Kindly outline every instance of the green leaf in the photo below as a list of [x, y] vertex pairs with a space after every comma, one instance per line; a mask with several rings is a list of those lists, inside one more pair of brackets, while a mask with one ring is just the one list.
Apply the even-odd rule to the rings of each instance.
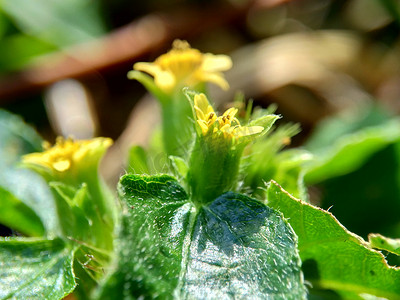
[[11, 239], [7, 240], [1, 239], [0, 244], [0, 299], [34, 299], [43, 300], [47, 299], [51, 300], [64, 298], [67, 295], [72, 292], [76, 285], [72, 268], [73, 256], [71, 249], [67, 248], [63, 241], [59, 239], [51, 240], [25, 240]]
[[361, 167], [351, 173], [329, 179], [315, 186], [321, 207], [326, 208], [333, 206], [331, 211], [347, 229], [365, 238], [372, 232], [378, 232], [387, 236], [400, 236], [399, 216], [400, 206], [400, 141], [395, 144], [391, 144], [379, 151], [373, 154]]
[[[6, 191], [13, 196], [13, 200], [18, 199], [18, 201], [32, 209], [40, 219], [45, 229], [46, 235], [49, 237], [55, 237], [59, 232], [59, 225], [54, 200], [48, 187], [44, 181], [40, 176], [29, 170], [10, 168], [1, 170], [0, 175], [0, 188]], [[14, 213], [20, 216], [15, 215], [13, 218], [31, 218], [30, 214], [26, 215], [24, 214], [28, 210], [14, 210]], [[7, 198], [1, 199], [0, 197], [0, 201], [7, 201]]]
[[331, 149], [325, 149], [323, 155], [319, 152], [315, 153], [316, 160], [308, 167], [305, 179], [308, 184], [312, 184], [320, 182], [333, 177], [350, 173], [358, 168], [375, 153], [399, 139], [400, 139], [400, 120], [393, 120], [383, 125], [362, 130], [356, 133], [345, 136], [332, 145]]
[[2, 46], [0, 49], [0, 62], [1, 72], [7, 73], [7, 71], [23, 69], [25, 67], [30, 63], [34, 62], [35, 58], [37, 58], [41, 55], [51, 52], [58, 49], [51, 44], [50, 44], [32, 36], [21, 33], [17, 33], [6, 37], [1, 40]]
[[383, 236], [379, 234], [370, 234], [368, 237], [371, 247], [376, 249], [388, 251], [389, 252], [398, 255], [400, 255], [400, 239], [393, 239], [386, 237]]
[[308, 165], [305, 176], [305, 180], [307, 184], [315, 184], [331, 178], [349, 173], [358, 169], [375, 153], [381, 150], [396, 141], [400, 139], [400, 119], [392, 118], [378, 107], [372, 106], [367, 106], [343, 116], [335, 117], [328, 119], [320, 124], [315, 132], [305, 146], [315, 157], [312, 163]]
[[[15, 0], [11, 1], [0, 1], [0, 8], [13, 20], [20, 30], [29, 35], [34, 36], [59, 47], [63, 47], [92, 40], [105, 32], [98, 5], [86, 0], [72, 0], [68, 1], [44, 0], [35, 3], [22, 0]], [[23, 5], [24, 9], [20, 10]]]
[[270, 297], [276, 299], [305, 299], [305, 290], [300, 269], [300, 262], [296, 248], [296, 237], [290, 227], [280, 214], [256, 200], [240, 194], [229, 192], [222, 195], [207, 205], [196, 207], [190, 202], [186, 193], [172, 176], [147, 176], [127, 175], [121, 178], [119, 188], [120, 196], [126, 205], [126, 212], [122, 220], [121, 231], [114, 270], [106, 281], [99, 296], [100, 300], [114, 297], [120, 299], [134, 299], [142, 296], [146, 298], [179, 299], [198, 299], [237, 298], [266, 299]]
[[20, 156], [27, 153], [41, 151], [42, 149], [42, 140], [40, 136], [18, 116], [12, 114], [4, 110], [0, 109], [0, 141], [1, 139], [0, 148], [0, 166], [4, 165], [9, 166], [14, 164], [19, 161]]
[[332, 290], [348, 299], [360, 299], [365, 294], [394, 299], [400, 299], [400, 269], [391, 267], [386, 262], [384, 257], [381, 253], [370, 248], [368, 244], [360, 237], [346, 230], [331, 213], [292, 197], [275, 183], [271, 181], [268, 191], [268, 205], [282, 212], [289, 221], [298, 236], [300, 254], [303, 264], [305, 279], [310, 282], [315, 289], [325, 289]]
[[44, 228], [42, 223], [39, 217], [27, 206], [16, 198], [12, 194], [0, 187], [0, 223], [6, 226], [24, 234], [30, 236], [42, 236], [44, 233]]
[[[54, 200], [48, 187], [45, 182], [40, 176], [29, 170], [26, 170], [16, 167], [22, 155], [32, 152], [37, 152], [42, 150], [42, 140], [35, 130], [25, 123], [21, 118], [1, 109], [0, 112], [0, 189], [5, 192], [0, 196], [1, 207], [29, 207], [40, 218], [47, 235], [52, 237], [56, 236], [59, 231], [59, 227]], [[22, 232], [32, 234], [27, 231], [27, 226], [21, 227], [14, 227], [17, 223], [16, 219], [23, 219], [30, 220], [36, 223], [35, 218], [29, 209], [12, 209], [12, 215], [2, 217], [0, 222], [6, 225], [12, 225], [13, 229], [17, 230], [22, 229]], [[31, 229], [38, 228], [39, 224], [33, 225]], [[36, 231], [35, 235], [40, 233]]]

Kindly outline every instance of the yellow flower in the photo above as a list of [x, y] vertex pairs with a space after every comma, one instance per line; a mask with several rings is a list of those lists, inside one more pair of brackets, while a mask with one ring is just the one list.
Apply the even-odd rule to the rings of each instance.
[[157, 58], [153, 63], [139, 62], [134, 65], [134, 69], [140, 71], [145, 72], [153, 76], [155, 84], [166, 93], [170, 93], [185, 86], [189, 87], [193, 87], [200, 83], [207, 82], [211, 82], [219, 86], [224, 89], [230, 88], [221, 71], [229, 70], [232, 66], [232, 61], [227, 55], [214, 55], [209, 53], [203, 54], [199, 50], [191, 48], [187, 41], [175, 40], [173, 44], [173, 49]]
[[212, 127], [212, 133], [222, 132], [225, 137], [233, 138], [238, 138], [255, 134], [260, 133], [265, 129], [261, 126], [241, 126], [239, 120], [235, 116], [239, 109], [234, 108], [230, 108], [224, 112], [222, 116], [217, 117], [217, 116], [209, 102], [204, 94], [196, 94], [194, 98], [194, 108], [196, 113], [197, 121], [202, 131], [202, 135], [206, 135]]
[[58, 137], [55, 144], [52, 148], [48, 143], [44, 145], [45, 151], [40, 153], [33, 153], [23, 156], [22, 163], [28, 166], [36, 166], [58, 173], [63, 173], [71, 170], [80, 165], [90, 165], [91, 162], [97, 164], [105, 150], [112, 144], [112, 140], [108, 138], [97, 138], [90, 140], [75, 141], [71, 138], [65, 139], [61, 137]]

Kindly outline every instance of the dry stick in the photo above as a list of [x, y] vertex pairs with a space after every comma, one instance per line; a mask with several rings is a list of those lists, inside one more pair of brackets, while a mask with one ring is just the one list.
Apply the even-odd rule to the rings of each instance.
[[106, 69], [112, 66], [137, 59], [152, 51], [159, 49], [176, 38], [188, 38], [216, 27], [233, 21], [244, 16], [251, 5], [239, 8], [223, 6], [200, 9], [186, 7], [170, 13], [153, 13], [129, 24], [97, 40], [76, 46], [47, 56], [41, 64], [37, 64], [17, 74], [0, 79], [0, 105], [12, 101], [13, 97], [39, 89], [65, 78], [76, 78], [97, 71]]

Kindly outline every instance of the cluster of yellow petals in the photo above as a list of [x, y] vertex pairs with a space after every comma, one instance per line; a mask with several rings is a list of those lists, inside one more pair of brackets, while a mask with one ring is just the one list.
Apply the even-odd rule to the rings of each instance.
[[173, 44], [173, 49], [157, 58], [153, 63], [139, 62], [134, 65], [134, 69], [140, 71], [145, 72], [153, 76], [155, 84], [162, 90], [167, 93], [173, 92], [177, 87], [179, 90], [185, 86], [192, 87], [200, 83], [207, 82], [213, 83], [224, 89], [228, 89], [229, 85], [221, 72], [228, 70], [232, 67], [232, 62], [229, 56], [223, 55], [214, 55], [209, 53], [203, 54], [199, 50], [191, 48], [187, 41], [175, 40]]
[[97, 138], [90, 140], [85, 140], [75, 141], [71, 138], [65, 139], [61, 137], [58, 137], [54, 146], [52, 148], [48, 142], [44, 144], [45, 151], [40, 153], [33, 153], [25, 155], [22, 162], [25, 164], [37, 165], [59, 172], [65, 172], [72, 168], [73, 166], [81, 163], [85, 163], [84, 160], [97, 153], [102, 154], [104, 150], [108, 148], [112, 144], [112, 140], [108, 138]]
[[212, 129], [212, 133], [222, 132], [225, 137], [231, 137], [238, 138], [255, 134], [260, 133], [265, 129], [261, 126], [241, 126], [239, 120], [235, 116], [238, 111], [238, 108], [230, 108], [224, 112], [222, 116], [217, 116], [212, 107], [209, 103], [207, 97], [203, 94], [197, 94], [194, 98], [194, 107], [196, 114], [197, 118], [197, 122], [202, 130], [203, 136], [210, 132], [210, 129]]

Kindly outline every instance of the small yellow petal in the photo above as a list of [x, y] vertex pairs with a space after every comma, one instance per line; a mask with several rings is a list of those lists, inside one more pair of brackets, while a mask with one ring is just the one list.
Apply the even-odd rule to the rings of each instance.
[[153, 63], [139, 62], [134, 64], [133, 69], [139, 71], [145, 72], [153, 76], [155, 76], [160, 72], [162, 72], [161, 68], [155, 64]]
[[234, 117], [238, 111], [238, 109], [233, 107], [231, 108], [230, 108], [224, 112], [223, 116], [228, 117], [229, 115], [230, 120], [233, 120]]
[[229, 89], [229, 85], [221, 73], [218, 73], [198, 72], [196, 78], [198, 82], [210, 82], [215, 84], [222, 88], [223, 90], [227, 90]]
[[205, 94], [201, 93], [202, 94], [196, 94], [194, 98], [194, 105], [198, 107], [203, 113], [205, 115], [209, 114], [210, 112], [214, 112], [212, 108], [209, 104], [207, 97], [206, 98]]
[[205, 115], [201, 109], [197, 106], [195, 104], [194, 108], [196, 113], [197, 118], [200, 120], [205, 120]]
[[215, 55], [208, 53], [203, 55], [203, 62], [202, 66], [204, 71], [207, 72], [215, 72], [224, 71], [228, 70], [232, 68], [232, 61], [230, 57], [226, 55]]
[[155, 75], [155, 84], [165, 91], [172, 91], [176, 84], [176, 80], [174, 75], [170, 72], [166, 71], [161, 71], [156, 74]]
[[207, 121], [209, 125], [209, 126], [213, 124], [216, 121], [217, 117], [215, 113], [213, 112], [212, 112], [208, 114]]
[[207, 133], [209, 128], [206, 123], [202, 120], [197, 120], [197, 122], [200, 126], [203, 134], [206, 134]]
[[223, 125], [221, 128], [220, 126], [220, 131], [224, 132], [225, 131], [230, 128], [230, 124], [227, 124]]
[[63, 160], [55, 162], [52, 165], [54, 169], [60, 172], [63, 172], [69, 169], [71, 165], [71, 162], [68, 160]]

